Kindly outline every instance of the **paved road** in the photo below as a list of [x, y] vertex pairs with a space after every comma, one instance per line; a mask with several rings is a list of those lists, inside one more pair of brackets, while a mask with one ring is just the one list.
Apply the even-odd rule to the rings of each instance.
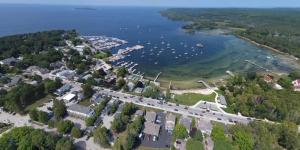
[[160, 101], [156, 99], [148, 98], [143, 98], [138, 96], [134, 96], [132, 95], [103, 88], [95, 87], [95, 88], [99, 93], [106, 94], [113, 97], [118, 99], [124, 102], [131, 102], [138, 105], [162, 110], [166, 111], [194, 117], [198, 118], [207, 119], [214, 121], [221, 122], [227, 124], [234, 124], [234, 122], [237, 122], [245, 124], [249, 123], [254, 118], [248, 118], [246, 117], [233, 114], [226, 113], [224, 112], [208, 111], [205, 109], [188, 107], [184, 105], [177, 105], [174, 103], [159, 103]]

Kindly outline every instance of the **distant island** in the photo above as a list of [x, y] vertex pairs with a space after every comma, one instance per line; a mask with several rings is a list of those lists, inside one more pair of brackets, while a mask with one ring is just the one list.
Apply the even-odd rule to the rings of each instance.
[[84, 7], [79, 7], [74, 9], [78, 10], [98, 10], [96, 8]]
[[176, 8], [172, 9], [169, 9], [161, 12], [162, 15], [172, 20], [181, 21], [192, 22], [187, 24], [183, 28], [190, 32], [194, 32], [198, 30], [209, 30], [220, 29], [229, 30], [233, 34], [241, 38], [264, 48], [275, 50], [285, 53], [290, 54], [299, 58], [300, 56], [300, 9], [285, 9], [281, 8], [267, 9], [235, 9], [231, 8], [223, 9], [203, 9], [199, 8], [195, 9], [185, 9]]

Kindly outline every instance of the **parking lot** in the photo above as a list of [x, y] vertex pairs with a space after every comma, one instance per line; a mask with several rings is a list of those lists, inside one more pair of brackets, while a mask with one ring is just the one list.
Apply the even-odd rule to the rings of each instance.
[[162, 126], [161, 127], [158, 139], [157, 141], [153, 141], [151, 137], [150, 139], [146, 136], [145, 135], [141, 142], [141, 146], [155, 148], [165, 148], [170, 147], [172, 139], [172, 134], [168, 133], [165, 129], [165, 122], [166, 114], [162, 112], [158, 112], [157, 114], [157, 118], [159, 118], [160, 116], [161, 123], [158, 123]]

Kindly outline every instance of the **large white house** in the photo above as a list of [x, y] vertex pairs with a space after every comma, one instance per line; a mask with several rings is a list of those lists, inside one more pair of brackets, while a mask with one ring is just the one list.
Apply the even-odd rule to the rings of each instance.
[[94, 110], [88, 107], [76, 104], [72, 104], [74, 105], [69, 106], [67, 110], [68, 114], [72, 116], [84, 119], [90, 117], [91, 117], [95, 114]]

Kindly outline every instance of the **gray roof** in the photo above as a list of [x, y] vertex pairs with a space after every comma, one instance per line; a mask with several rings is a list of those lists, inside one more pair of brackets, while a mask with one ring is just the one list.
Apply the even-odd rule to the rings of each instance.
[[166, 120], [167, 121], [174, 122], [174, 124], [176, 120], [176, 116], [170, 113], [168, 115], [167, 113]]
[[151, 112], [153, 111], [149, 112], [150, 111], [146, 112], [145, 120], [149, 122], [155, 122], [156, 118], [156, 112]]
[[223, 105], [227, 105], [227, 103], [225, 97], [222, 95], [221, 95], [217, 98], [219, 99], [221, 104]]
[[158, 136], [160, 131], [160, 125], [150, 122], [145, 122], [144, 125], [145, 129], [144, 127], [143, 133], [150, 135]]
[[188, 117], [181, 117], [180, 122], [180, 124], [184, 125], [188, 131], [191, 131], [191, 127], [192, 119]]
[[9, 65], [14, 62], [15, 62], [19, 61], [15, 58], [13, 57], [9, 57], [11, 58], [7, 58], [3, 60], [1, 60], [1, 63], [8, 65]]
[[87, 115], [91, 113], [90, 112], [94, 111], [91, 109], [91, 108], [77, 104], [74, 104], [70, 106], [69, 105], [68, 110], [82, 113]]
[[144, 111], [140, 110], [137, 110], [135, 113], [135, 115], [139, 116], [143, 116], [144, 115]]

